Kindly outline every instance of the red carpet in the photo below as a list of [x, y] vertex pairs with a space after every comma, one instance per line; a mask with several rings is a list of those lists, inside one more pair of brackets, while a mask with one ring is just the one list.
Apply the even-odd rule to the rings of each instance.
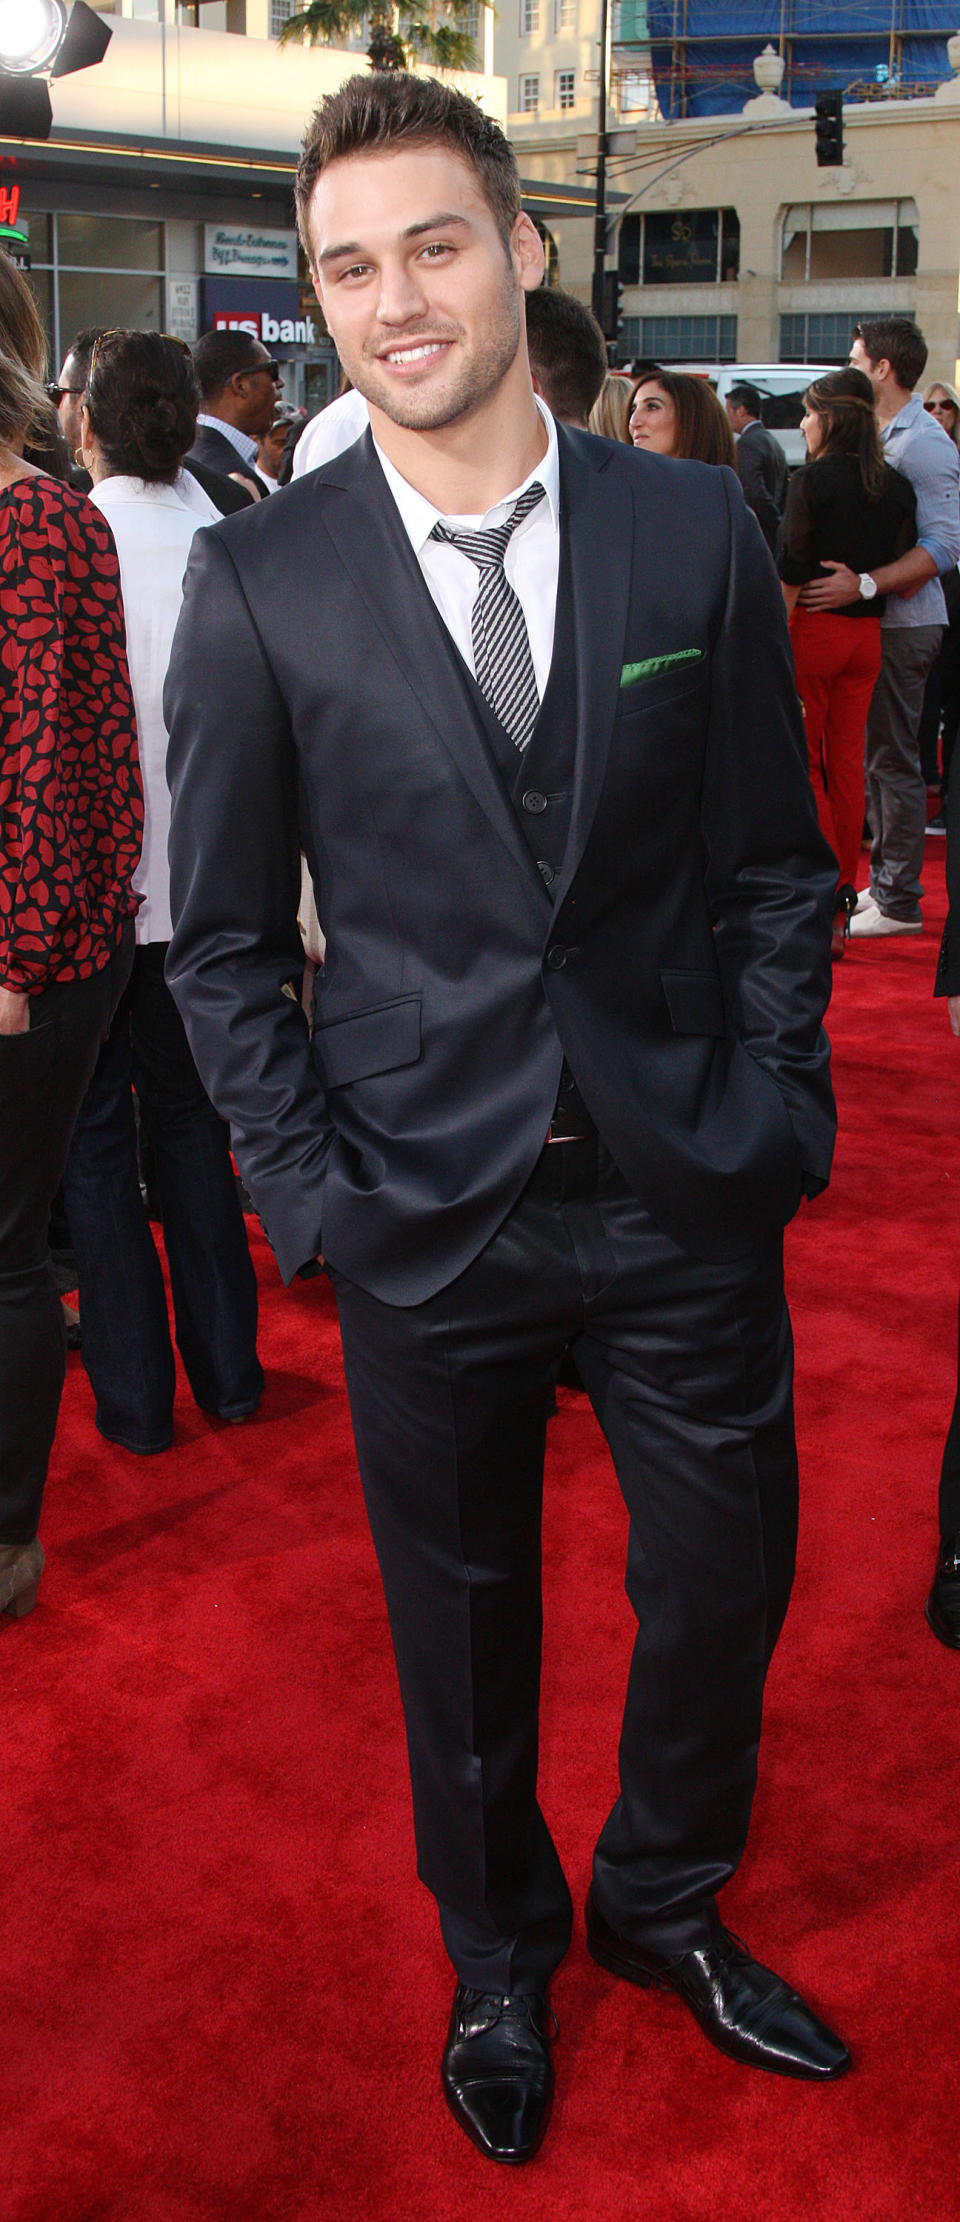
[[[930, 994], [943, 895], [937, 856], [923, 940], [856, 946], [839, 970], [831, 1019], [842, 1127], [833, 1189], [790, 1230], [789, 1272], [797, 1334], [803, 1502], [800, 1568], [791, 1615], [771, 1674], [760, 1786], [748, 1860], [725, 1901], [726, 1918], [833, 2018], [855, 2050], [855, 2073], [825, 2091], [757, 2075], [717, 2057], [675, 2000], [629, 1991], [587, 1961], [581, 1930], [556, 1983], [558, 2100], [548, 2146], [526, 2172], [494, 2171], [446, 2116], [437, 2076], [451, 1985], [429, 1899], [416, 1883], [398, 1698], [351, 1450], [332, 1302], [322, 1281], [284, 1295], [263, 1241], [257, 1247], [268, 1385], [261, 1416], [247, 1428], [213, 1427], [182, 1396], [173, 1452], [136, 1461], [99, 1443], [80, 1361], [72, 1358], [42, 1524], [49, 1564], [35, 1614], [0, 1633], [5, 1692], [0, 2217], [8, 2222], [436, 2222], [484, 2211], [540, 2222], [891, 2222], [956, 2212], [959, 1661], [931, 1638], [921, 1612], [936, 1540], [935, 1476], [952, 1399], [956, 1300], [960, 1050]], [[543, 1798], [580, 1906], [596, 1827], [613, 1796], [617, 1720], [631, 1632], [621, 1578], [625, 1523], [587, 1401], [562, 1392], [547, 1472]]]

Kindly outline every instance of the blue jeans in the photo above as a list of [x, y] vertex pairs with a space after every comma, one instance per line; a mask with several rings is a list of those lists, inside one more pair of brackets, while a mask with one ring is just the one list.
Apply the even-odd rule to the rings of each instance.
[[264, 1381], [256, 1353], [257, 1290], [230, 1158], [228, 1133], [202, 1088], [176, 1007], [163, 978], [166, 944], [138, 946], [132, 974], [77, 1119], [64, 1181], [64, 1196], [78, 1268], [83, 1359], [96, 1396], [96, 1424], [104, 1435], [137, 1452], [160, 1452], [172, 1442], [174, 1363], [162, 1274], [139, 1186], [132, 1087], [136, 1087], [143, 1129], [151, 1144], [172, 1289], [176, 1339], [194, 1397], [201, 1407], [227, 1420], [255, 1410]]

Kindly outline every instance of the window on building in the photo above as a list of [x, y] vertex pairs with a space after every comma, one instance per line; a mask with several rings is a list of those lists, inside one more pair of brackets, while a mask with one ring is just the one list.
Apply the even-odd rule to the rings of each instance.
[[623, 320], [618, 345], [618, 354], [623, 361], [635, 358], [653, 359], [667, 364], [673, 362], [733, 362], [737, 356], [737, 316], [692, 316], [656, 317], [628, 317]]
[[561, 110], [569, 110], [575, 106], [575, 72], [571, 70], [558, 70], [555, 75], [555, 106]]
[[645, 115], [650, 112], [652, 87], [649, 75], [638, 70], [626, 70], [619, 75], [617, 82], [619, 113], [623, 116], [641, 113]]
[[277, 37], [284, 25], [294, 13], [299, 12], [303, 0], [270, 0], [269, 19], [270, 37]]
[[576, 31], [577, 25], [577, 0], [555, 0], [555, 30], [557, 35]]
[[521, 113], [535, 115], [539, 112], [540, 80], [538, 75], [521, 75], [519, 82], [519, 109]]
[[520, 0], [520, 32], [522, 36], [529, 36], [539, 32], [540, 24], [540, 15], [539, 0]]
[[31, 283], [49, 336], [51, 360], [58, 366], [75, 332], [85, 326], [155, 330], [165, 329], [165, 225], [159, 220], [68, 212], [30, 220]]
[[629, 214], [622, 220], [619, 237], [619, 275], [624, 284], [662, 285], [731, 282], [739, 276], [739, 223], [736, 210], [728, 208], [664, 213], [654, 212]]
[[[858, 306], [855, 311], [783, 314], [779, 320], [779, 360], [783, 362], [800, 362], [843, 365], [847, 362], [855, 325], [889, 313], [889, 310]], [[898, 309], [897, 313], [914, 317], [915, 309]]]
[[918, 214], [914, 200], [878, 202], [799, 204], [787, 210], [782, 230], [781, 277], [787, 283], [823, 282], [833, 280], [914, 276], [917, 268]]

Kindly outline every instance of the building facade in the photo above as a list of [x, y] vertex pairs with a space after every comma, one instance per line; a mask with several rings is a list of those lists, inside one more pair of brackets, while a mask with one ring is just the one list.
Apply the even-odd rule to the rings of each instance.
[[[293, 0], [120, 0], [105, 61], [54, 84], [54, 134], [43, 144], [0, 138], [0, 189], [15, 192], [32, 276], [57, 362], [82, 324], [141, 324], [191, 338], [218, 321], [248, 323], [285, 361], [286, 394], [315, 407], [334, 390], [337, 367], [294, 236], [292, 186], [303, 122], [313, 103], [364, 62], [362, 33], [350, 48], [279, 48], [275, 35]], [[609, 37], [608, 264], [620, 270], [622, 319], [618, 357], [698, 363], [843, 360], [855, 319], [889, 309], [916, 316], [929, 340], [932, 374], [956, 376], [960, 213], [953, 181], [960, 153], [960, 77], [953, 75], [926, 98], [865, 101], [845, 107], [843, 164], [817, 169], [812, 113], [789, 107], [776, 95], [777, 57], [770, 52], [755, 63], [760, 92], [740, 112], [664, 122], [656, 109], [645, 39], [645, 0], [612, 0]], [[478, 6], [475, 36], [482, 67], [455, 80], [505, 126], [517, 150], [528, 208], [545, 231], [550, 276], [589, 300], [594, 246], [593, 207], [600, 58], [600, 0], [501, 0], [500, 11]]]

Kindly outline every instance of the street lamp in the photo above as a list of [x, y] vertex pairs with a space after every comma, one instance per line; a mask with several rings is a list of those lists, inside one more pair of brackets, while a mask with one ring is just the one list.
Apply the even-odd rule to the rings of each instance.
[[63, 0], [0, 0], [0, 136], [47, 139], [53, 123], [48, 81], [99, 63], [103, 58], [113, 32], [85, 0], [75, 0], [69, 14]]

